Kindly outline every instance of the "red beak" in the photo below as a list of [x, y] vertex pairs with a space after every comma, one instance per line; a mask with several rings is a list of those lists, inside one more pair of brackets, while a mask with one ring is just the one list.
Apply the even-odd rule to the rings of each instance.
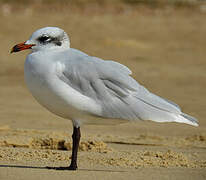
[[18, 44], [13, 47], [10, 52], [10, 53], [17, 52], [28, 49], [31, 49], [32, 46], [35, 46], [35, 44], [25, 44], [25, 42]]

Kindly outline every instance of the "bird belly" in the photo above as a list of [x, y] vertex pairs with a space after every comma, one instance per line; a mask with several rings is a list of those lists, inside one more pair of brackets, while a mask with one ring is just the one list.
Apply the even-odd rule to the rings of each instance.
[[[48, 72], [42, 70], [43, 73], [36, 72], [33, 68], [29, 67], [28, 69], [29, 64], [25, 64], [25, 81], [29, 90], [32, 94], [35, 99], [43, 106], [51, 112], [61, 117], [75, 121], [77, 120], [81, 123], [87, 123], [91, 124], [95, 119], [101, 116], [101, 106], [91, 99], [81, 94], [59, 79], [54, 73]], [[100, 123], [94, 122], [95, 125]]]

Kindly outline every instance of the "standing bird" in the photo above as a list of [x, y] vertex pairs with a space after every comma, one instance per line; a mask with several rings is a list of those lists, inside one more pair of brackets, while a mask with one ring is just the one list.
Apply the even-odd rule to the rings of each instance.
[[132, 72], [125, 66], [116, 62], [108, 60], [106, 61], [96, 57], [90, 56], [76, 49], [70, 48], [70, 41], [68, 36], [62, 29], [55, 27], [45, 27], [34, 32], [30, 38], [26, 42], [15, 45], [12, 49], [11, 53], [27, 49], [31, 49], [31, 53], [27, 56], [24, 67], [24, 71], [25, 81], [34, 98], [43, 106], [53, 113], [61, 117], [72, 120], [73, 126], [73, 133], [72, 137], [73, 141], [71, 165], [67, 167], [59, 167], [55, 169], [64, 170], [77, 170], [77, 155], [80, 138], [80, 126], [83, 124], [109, 124], [123, 120], [125, 121], [150, 120], [158, 122], [178, 122], [198, 126], [198, 122], [195, 118], [183, 113], [178, 105], [168, 100], [162, 98], [150, 92], [130, 76]]

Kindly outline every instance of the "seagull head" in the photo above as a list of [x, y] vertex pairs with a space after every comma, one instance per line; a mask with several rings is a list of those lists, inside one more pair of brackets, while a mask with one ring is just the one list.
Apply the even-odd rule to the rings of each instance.
[[52, 50], [56, 50], [61, 49], [70, 48], [70, 43], [68, 35], [61, 29], [57, 27], [44, 27], [46, 28], [42, 28], [34, 32], [28, 40], [22, 43], [20, 43], [16, 45], [12, 48], [11, 53], [16, 52], [23, 51], [21, 50], [31, 49], [33, 53], [34, 52], [37, 51]]

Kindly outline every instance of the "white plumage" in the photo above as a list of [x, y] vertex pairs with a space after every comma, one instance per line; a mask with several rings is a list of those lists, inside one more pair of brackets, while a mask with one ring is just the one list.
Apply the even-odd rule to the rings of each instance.
[[70, 48], [70, 43], [67, 34], [61, 29], [53, 27], [46, 27], [34, 32], [29, 40], [24, 44], [36, 44], [32, 47], [32, 51], [27, 57], [25, 64], [25, 81], [32, 94], [36, 100], [50, 111], [64, 118], [71, 119], [76, 127], [84, 123], [101, 124], [118, 122], [128, 120], [132, 121], [141, 120], [150, 120], [158, 122], [178, 122], [198, 126], [197, 120], [194, 118], [181, 112], [179, 106], [172, 102], [155, 95], [134, 80], [131, 76], [131, 71], [125, 66], [113, 61], [106, 61], [99, 58], [90, 56], [78, 50]]

